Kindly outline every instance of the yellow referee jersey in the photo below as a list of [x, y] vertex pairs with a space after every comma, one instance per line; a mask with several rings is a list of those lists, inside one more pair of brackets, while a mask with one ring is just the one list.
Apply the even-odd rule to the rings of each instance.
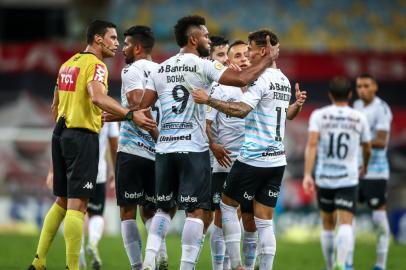
[[107, 92], [108, 87], [107, 83], [108, 73], [106, 65], [93, 54], [91, 53], [84, 52], [80, 53], [77, 53], [62, 65], [59, 71], [57, 82], [58, 95], [59, 99], [58, 112], [58, 117], [65, 115], [66, 123], [67, 128], [83, 128], [94, 132], [99, 133], [101, 126], [101, 109], [93, 104], [87, 90], [87, 84], [91, 81], [98, 81], [104, 84]]

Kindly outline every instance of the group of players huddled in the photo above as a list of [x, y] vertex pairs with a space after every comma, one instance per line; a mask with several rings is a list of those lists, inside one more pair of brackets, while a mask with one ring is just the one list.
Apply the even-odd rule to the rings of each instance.
[[[230, 44], [222, 37], [209, 36], [204, 17], [187, 16], [178, 20], [174, 28], [176, 41], [180, 48], [180, 52], [160, 64], [152, 62], [151, 54], [155, 40], [152, 30], [146, 26], [133, 26], [125, 31], [123, 51], [126, 64], [122, 71], [121, 105], [107, 95], [107, 69], [102, 60], [115, 55], [119, 44], [115, 24], [98, 20], [90, 24], [87, 31], [87, 48], [64, 63], [59, 70], [52, 108], [56, 124], [52, 139], [53, 189], [57, 199], [46, 216], [34, 260], [28, 270], [45, 269], [47, 252], [63, 219], [66, 247], [66, 269], [77, 270], [86, 267], [80, 258], [85, 213], [89, 212], [89, 251], [94, 269], [100, 269], [102, 264], [97, 248], [103, 229], [102, 215], [104, 206], [105, 186], [96, 184], [96, 178], [107, 179], [105, 166], [98, 169], [99, 157], [102, 163], [106, 150], [98, 147], [106, 144], [106, 137], [117, 137], [117, 127], [108, 122], [121, 121], [117, 147], [111, 144], [113, 150], [117, 149], [115, 168], [115, 191], [120, 211], [122, 239], [132, 269], [169, 269], [165, 238], [176, 210], [185, 210], [186, 218], [182, 233], [180, 269], [195, 269], [208, 227], [215, 219], [211, 239], [212, 269], [254, 269], [257, 255], [259, 270], [271, 269], [276, 251], [276, 243], [272, 219], [286, 165], [286, 158], [283, 142], [286, 120], [294, 119], [302, 109], [307, 94], [295, 83], [295, 101], [291, 103], [291, 83], [276, 65], [280, 46], [278, 36], [269, 30], [263, 29], [250, 33], [247, 41], [238, 40]], [[377, 262], [374, 270], [385, 269], [389, 238], [389, 228], [385, 210], [386, 184], [389, 174], [386, 152], [392, 114], [385, 102], [375, 96], [377, 84], [373, 77], [366, 74], [357, 78], [357, 91], [360, 99], [350, 109], [351, 85], [345, 78], [332, 79], [328, 93], [333, 105], [314, 111], [310, 118], [308, 143], [306, 148], [303, 187], [309, 194], [316, 191], [323, 224], [321, 243], [328, 270], [352, 269], [354, 238], [353, 220], [358, 196], [374, 209], [373, 220], [378, 232]], [[148, 233], [143, 260], [140, 232], [136, 222], [137, 208]], [[241, 237], [242, 241], [243, 261], [240, 252]], [[240, 219], [244, 225], [241, 233]]]

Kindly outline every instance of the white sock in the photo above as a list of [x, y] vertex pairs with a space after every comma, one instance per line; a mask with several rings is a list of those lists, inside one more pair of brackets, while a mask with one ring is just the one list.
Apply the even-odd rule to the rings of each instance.
[[320, 239], [321, 243], [322, 251], [326, 264], [327, 268], [327, 270], [331, 270], [333, 268], [334, 258], [334, 231], [332, 230], [325, 230], [323, 229], [320, 235]]
[[255, 265], [258, 235], [257, 231], [253, 232], [249, 232], [244, 230], [243, 244], [242, 247], [244, 259], [244, 266], [246, 270], [253, 270]]
[[89, 243], [95, 246], [97, 246], [102, 236], [104, 228], [104, 220], [102, 216], [98, 215], [91, 217], [88, 222], [88, 227]]
[[[164, 238], [161, 243], [160, 249], [159, 249], [158, 253], [158, 257], [163, 257], [167, 258], [169, 256], [167, 255], [166, 242]], [[146, 230], [148, 235], [150, 227], [152, 220], [152, 218], [149, 218], [145, 223]]]
[[348, 253], [346, 260], [346, 265], [353, 266], [353, 262], [355, 246], [356, 234], [356, 223], [355, 216], [354, 216], [352, 224], [353, 236], [353, 240], [352, 245], [351, 245], [349, 250]]
[[390, 230], [386, 212], [385, 210], [374, 210], [372, 216], [373, 223], [378, 236], [376, 252], [377, 252], [377, 259], [376, 266], [378, 266], [385, 270], [386, 266], [387, 257], [389, 246]]
[[219, 227], [215, 225], [213, 225], [213, 231], [210, 238], [211, 249], [212, 263], [212, 269], [215, 270], [223, 270], [223, 266], [225, 253], [225, 243], [222, 229]]
[[233, 269], [241, 265], [240, 243], [241, 239], [241, 229], [240, 224], [237, 213], [237, 208], [230, 206], [226, 205], [221, 200], [220, 206], [222, 217], [222, 225], [223, 233], [227, 250], [230, 258], [231, 268]]
[[261, 270], [265, 269], [270, 270], [272, 269], [273, 262], [276, 251], [276, 240], [275, 235], [273, 229], [273, 224], [272, 220], [266, 220], [255, 217], [254, 218], [258, 233], [258, 239], [260, 262], [259, 269]]
[[340, 224], [338, 228], [335, 240], [336, 260], [336, 262], [340, 265], [344, 266], [345, 264], [346, 259], [351, 246], [353, 245], [353, 233], [352, 226], [348, 224]]
[[180, 269], [185, 270], [189, 270], [193, 269], [198, 259], [199, 251], [200, 250], [203, 233], [204, 224], [202, 220], [198, 218], [187, 217], [184, 226], [182, 234], [182, 251]]
[[152, 218], [148, 218], [150, 219], [146, 220], [144, 226], [145, 224], [146, 231], [148, 235], [150, 227], [151, 226]]
[[169, 214], [160, 210], [159, 209], [152, 219], [149, 231], [145, 253], [144, 265], [155, 269], [155, 259], [158, 252], [161, 246], [161, 244], [165, 238], [168, 231], [171, 219]]
[[132, 269], [136, 269], [141, 267], [142, 263], [142, 242], [140, 234], [138, 229], [137, 224], [135, 219], [131, 219], [129, 220], [125, 220], [121, 222], [121, 230], [124, 246], [131, 265]]

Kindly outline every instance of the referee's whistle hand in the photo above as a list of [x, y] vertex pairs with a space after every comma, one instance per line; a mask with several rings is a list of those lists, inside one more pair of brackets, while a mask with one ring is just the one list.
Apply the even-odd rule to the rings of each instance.
[[150, 131], [157, 127], [156, 121], [148, 117], [150, 114], [150, 108], [145, 108], [147, 109], [143, 109], [136, 111], [133, 112], [133, 122], [138, 126], [148, 131]]

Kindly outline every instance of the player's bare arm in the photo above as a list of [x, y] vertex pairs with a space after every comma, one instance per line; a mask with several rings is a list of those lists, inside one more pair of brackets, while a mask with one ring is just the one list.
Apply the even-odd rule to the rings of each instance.
[[219, 164], [224, 167], [230, 167], [232, 162], [231, 158], [228, 155], [232, 153], [229, 150], [225, 149], [223, 145], [215, 143], [212, 132], [212, 125], [213, 121], [209, 120], [206, 120], [206, 132], [208, 139], [209, 143], [209, 147]]
[[368, 143], [363, 143], [362, 146], [363, 153], [362, 151], [363, 157], [363, 164], [360, 170], [360, 177], [362, 177], [366, 175], [367, 174], [367, 170], [370, 157], [372, 153], [372, 145], [369, 141]]
[[307, 96], [307, 92], [305, 91], [301, 91], [299, 85], [299, 83], [296, 83], [295, 86], [295, 95], [296, 99], [295, 103], [289, 106], [287, 113], [287, 119], [292, 120], [298, 115], [302, 108], [302, 107], [306, 100]]
[[305, 151], [304, 177], [302, 185], [303, 185], [304, 191], [308, 194], [314, 194], [315, 190], [315, 185], [314, 180], [312, 176], [312, 173], [314, 165], [316, 158], [317, 148], [320, 134], [317, 132], [309, 132], [308, 139]]
[[[151, 89], [146, 89], [143, 94], [142, 100], [141, 101], [139, 105], [139, 109], [148, 109], [147, 117], [150, 117], [152, 120], [152, 117], [150, 109], [155, 103], [156, 102], [158, 97], [156, 91], [150, 90]], [[150, 134], [155, 141], [157, 141], [159, 134], [158, 128], [156, 127], [148, 131]]]
[[239, 87], [243, 87], [247, 85], [259, 77], [265, 69], [269, 67], [273, 64], [279, 53], [279, 43], [274, 46], [271, 45], [269, 36], [267, 36], [267, 46], [263, 48], [263, 56], [258, 64], [251, 66], [245, 69], [240, 71], [230, 68], [224, 71], [224, 72], [220, 78], [219, 83], [221, 84]]
[[375, 139], [371, 142], [372, 148], [376, 148], [381, 149], [386, 147], [388, 143], [389, 139], [389, 135], [388, 131], [382, 130], [377, 130]]
[[206, 104], [213, 108], [214, 108], [230, 116], [236, 117], [243, 118], [248, 115], [248, 114], [252, 109], [248, 104], [241, 102], [231, 102], [223, 101], [209, 97], [206, 90], [198, 89], [192, 90], [192, 95], [195, 102], [199, 104]]
[[[128, 105], [128, 109], [133, 110], [133, 111], [138, 110], [140, 102], [141, 102], [143, 94], [143, 90], [139, 89], [135, 89], [130, 91], [126, 94]], [[110, 113], [104, 112], [103, 115], [103, 121], [106, 122], [112, 122], [121, 121], [124, 119], [123, 118], [117, 115]]]
[[[105, 86], [100, 82], [96, 81], [92, 81], [88, 83], [87, 88], [91, 99], [93, 103], [104, 111], [118, 116], [124, 119], [126, 115], [130, 110], [121, 106], [117, 101], [110, 97], [104, 94]], [[156, 127], [156, 122], [145, 115], [145, 110], [139, 110], [133, 112], [133, 122], [138, 126], [147, 130], [150, 130]]]

